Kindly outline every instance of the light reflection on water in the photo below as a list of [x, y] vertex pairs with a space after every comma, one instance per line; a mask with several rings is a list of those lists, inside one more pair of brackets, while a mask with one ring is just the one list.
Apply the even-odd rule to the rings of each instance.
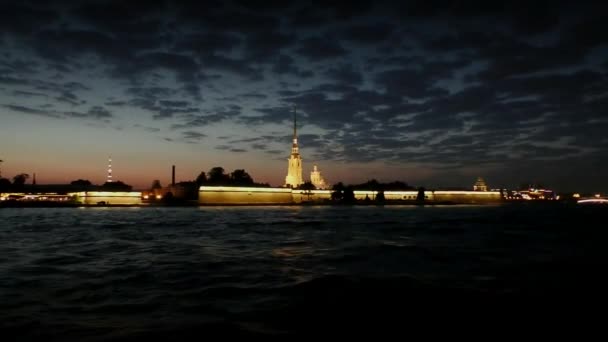
[[[154, 208], [66, 208], [60, 209], [0, 208], [0, 320], [4, 326], [27, 336], [60, 336], [67, 340], [95, 336], [103, 338], [128, 337], [135, 331], [157, 332], [193, 329], [252, 332], [249, 327], [264, 327], [270, 331], [297, 332], [305, 328], [293, 320], [311, 310], [344, 315], [366, 315], [348, 303], [408, 303], [410, 307], [419, 299], [432, 300], [438, 291], [463, 291], [477, 293], [550, 293], [581, 285], [572, 279], [580, 276], [593, 277], [586, 271], [605, 267], [607, 230], [580, 227], [581, 220], [600, 222], [608, 217], [605, 209], [553, 206], [435, 206], [339, 207], [317, 206]], [[316, 311], [319, 320], [329, 318]], [[29, 329], [35, 323], [39, 329]]]

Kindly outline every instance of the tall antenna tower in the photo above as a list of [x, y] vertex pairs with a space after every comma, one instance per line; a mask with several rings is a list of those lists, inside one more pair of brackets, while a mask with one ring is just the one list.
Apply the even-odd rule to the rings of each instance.
[[111, 157], [108, 157], [108, 165], [107, 182], [110, 183], [112, 182], [112, 161]]

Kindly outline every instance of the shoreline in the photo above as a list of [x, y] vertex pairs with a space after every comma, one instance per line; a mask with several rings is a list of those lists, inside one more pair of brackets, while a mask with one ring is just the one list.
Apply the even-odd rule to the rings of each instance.
[[[0, 203], [0, 209], [3, 208], [148, 208], [171, 207], [270, 207], [283, 206], [287, 207], [300, 206], [304, 207], [311, 206], [363, 207], [370, 206], [380, 207], [387, 206], [484, 206], [515, 204], [530, 204], [533, 202], [525, 201], [515, 201], [479, 202], [475, 203], [467, 202], [438, 202], [428, 201], [423, 203], [407, 201], [389, 201], [382, 203], [360, 203], [362, 202], [348, 203], [316, 202], [286, 203], [199, 203], [196, 201], [188, 202], [166, 203], [117, 204], [89, 204], [42, 201], [38, 202], [20, 202], [6, 201]], [[568, 204], [571, 202], [559, 201], [535, 201], [534, 204]]]

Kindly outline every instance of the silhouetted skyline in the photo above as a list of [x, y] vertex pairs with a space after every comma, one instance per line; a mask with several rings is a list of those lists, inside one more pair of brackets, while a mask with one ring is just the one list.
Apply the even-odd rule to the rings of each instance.
[[220, 165], [230, 170], [244, 168], [260, 182], [283, 185], [291, 146], [293, 105], [298, 107], [298, 138], [305, 176], [318, 164], [328, 182], [360, 183], [373, 178], [386, 182], [399, 180], [431, 187], [472, 185], [480, 175], [493, 187], [513, 187], [525, 182], [538, 182], [562, 191], [608, 191], [608, 117], [608, 40], [602, 28], [607, 5], [583, 1], [568, 3], [543, 2], [506, 4], [442, 1], [412, 1], [399, 5], [381, 1], [345, 2], [215, 1], [176, 3], [155, 0], [144, 4], [101, 1], [51, 1], [44, 3], [25, 1], [4, 4], [0, 16], [0, 156], [4, 178], [21, 173], [37, 174], [39, 183], [66, 183], [80, 178], [103, 184], [107, 173], [107, 156], [112, 155], [113, 177], [138, 187], [146, 187], [155, 179], [168, 184], [172, 165], [177, 165], [177, 181], [193, 180], [199, 172]]

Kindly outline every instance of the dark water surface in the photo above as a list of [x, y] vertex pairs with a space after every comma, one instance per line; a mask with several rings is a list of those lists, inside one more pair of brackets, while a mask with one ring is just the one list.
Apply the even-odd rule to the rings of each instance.
[[404, 331], [419, 328], [421, 323], [450, 320], [463, 322], [472, 317], [491, 321], [485, 313], [515, 312], [514, 317], [533, 318], [536, 313], [573, 314], [559, 311], [565, 303], [584, 301], [591, 305], [599, 302], [608, 287], [603, 275], [608, 271], [608, 207], [579, 207], [559, 204], [527, 205], [494, 206], [278, 207], [132, 208], [10, 208], [0, 209], [0, 327], [4, 336], [13, 336], [17, 340], [131, 340], [157, 338], [174, 341], [187, 336], [273, 336], [314, 334], [319, 332]]

